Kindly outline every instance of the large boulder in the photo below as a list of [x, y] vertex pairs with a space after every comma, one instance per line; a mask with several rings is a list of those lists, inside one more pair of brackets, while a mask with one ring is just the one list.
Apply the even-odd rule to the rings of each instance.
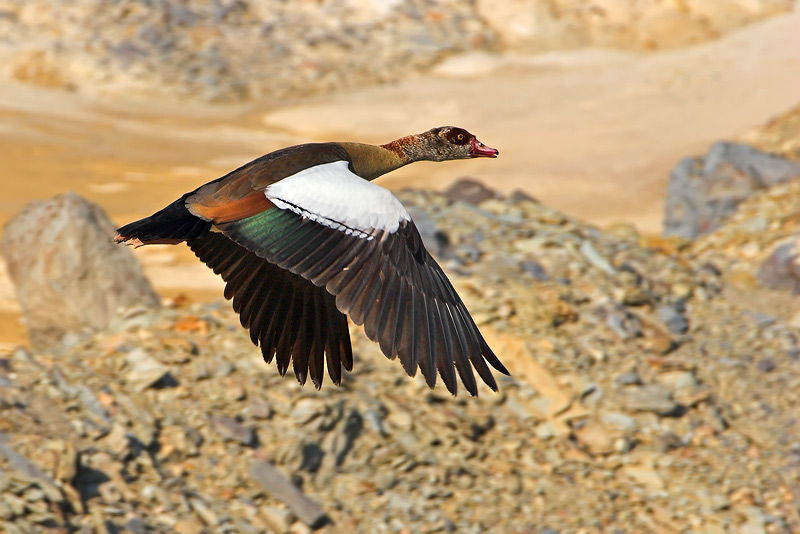
[[705, 156], [684, 158], [671, 173], [665, 203], [664, 236], [678, 236], [692, 239], [715, 230], [735, 209], [737, 205], [755, 191], [793, 177], [800, 176], [800, 164], [776, 155], [766, 153], [747, 145], [720, 141], [713, 144]]
[[30, 203], [4, 227], [0, 249], [15, 287], [32, 343], [38, 349], [45, 349], [58, 344], [66, 333], [104, 330], [119, 309], [135, 306], [157, 307], [159, 299], [130, 250], [113, 242], [115, 227], [102, 208], [71, 192], [67, 192], [50, 200]]

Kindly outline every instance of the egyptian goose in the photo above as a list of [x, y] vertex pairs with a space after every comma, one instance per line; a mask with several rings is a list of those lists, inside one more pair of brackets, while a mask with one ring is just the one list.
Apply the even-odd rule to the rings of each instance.
[[375, 178], [414, 161], [437, 161], [498, 156], [498, 150], [486, 146], [464, 129], [446, 126], [402, 138], [380, 146], [346, 142], [313, 143], [284, 148], [261, 157], [185, 195], [153, 215], [119, 228], [116, 241], [135, 246], [186, 242], [197, 257], [226, 281], [225, 293], [268, 364], [275, 357], [280, 375], [285, 374], [292, 360], [295, 375], [302, 385], [309, 375], [316, 388], [322, 387], [324, 359], [331, 379], [339, 385], [342, 367], [350, 372], [353, 361], [346, 314], [360, 326], [390, 360], [398, 356], [406, 372], [413, 377], [418, 366], [431, 389], [435, 384], [437, 369], [450, 393], [457, 394], [456, 370], [470, 395], [478, 394], [473, 369], [493, 391], [498, 388], [487, 363], [503, 374], [509, 374], [489, 347], [444, 272], [423, 246], [422, 240], [406, 209], [391, 192], [370, 182]]

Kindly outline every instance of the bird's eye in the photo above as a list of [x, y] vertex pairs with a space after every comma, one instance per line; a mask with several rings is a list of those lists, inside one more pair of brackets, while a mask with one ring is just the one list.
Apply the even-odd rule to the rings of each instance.
[[464, 139], [464, 135], [460, 133], [457, 136], [457, 140], [459, 141], [463, 141]]

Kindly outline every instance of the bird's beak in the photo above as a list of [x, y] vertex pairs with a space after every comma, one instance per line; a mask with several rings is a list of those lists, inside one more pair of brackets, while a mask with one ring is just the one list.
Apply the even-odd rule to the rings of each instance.
[[477, 138], [473, 137], [471, 141], [471, 144], [469, 152], [470, 157], [474, 158], [477, 157], [485, 157], [496, 158], [499, 154], [498, 150], [487, 146], [480, 142]]

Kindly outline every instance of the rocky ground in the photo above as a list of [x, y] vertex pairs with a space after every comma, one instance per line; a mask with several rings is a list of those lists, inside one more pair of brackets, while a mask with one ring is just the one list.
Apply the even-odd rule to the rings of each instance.
[[592, 46], [645, 50], [667, 48], [707, 41], [753, 21], [792, 9], [792, 0], [730, 0], [726, 2], [645, 0], [636, 2], [621, 0], [385, 0], [265, 1], [243, 0], [176, 0], [140, 1], [72, 0], [54, 3], [48, 0], [0, 0], [0, 74], [25, 83], [97, 93], [152, 93], [181, 98], [188, 94], [212, 101], [285, 98], [316, 94], [408, 78], [452, 54], [472, 50], [494, 51], [504, 49], [536, 51]]
[[226, 302], [200, 306], [177, 299], [158, 312], [130, 311], [104, 333], [84, 339], [69, 335], [58, 348], [45, 353], [20, 349], [0, 359], [0, 457], [0, 514], [7, 532], [259, 532], [339, 532], [668, 533], [691, 532], [751, 534], [800, 532], [800, 421], [800, 342], [797, 328], [768, 310], [730, 303], [731, 257], [778, 233], [797, 232], [793, 203], [784, 212], [775, 198], [800, 187], [796, 181], [754, 196], [744, 207], [770, 219], [740, 245], [720, 245], [728, 234], [743, 231], [741, 219], [692, 244], [678, 239], [643, 239], [625, 224], [602, 231], [550, 209], [520, 194], [504, 197], [460, 187], [445, 195], [410, 190], [401, 195], [495, 350], [512, 372], [497, 395], [483, 389], [479, 398], [451, 397], [440, 387], [430, 392], [420, 378], [409, 379], [354, 328], [355, 370], [340, 387], [302, 388], [263, 363]]
[[[239, 532], [426, 532], [558, 534], [640, 533], [777, 534], [800, 532], [800, 344], [798, 328], [800, 181], [794, 179], [754, 192], [718, 230], [694, 240], [644, 237], [624, 223], [601, 230], [516, 193], [505, 197], [464, 184], [446, 194], [412, 191], [400, 194], [496, 352], [512, 371], [496, 395], [484, 388], [477, 399], [428, 390], [420, 377], [409, 379], [354, 327], [355, 370], [340, 387], [303, 388], [262, 361], [225, 301], [202, 305], [177, 297], [158, 310], [131, 309], [94, 336], [68, 335], [53, 349], [0, 352], [0, 525], [5, 532], [164, 533]], [[205, 2], [104, 3], [78, 0], [67, 3], [0, 1], [0, 53], [6, 73], [22, 81], [81, 90], [161, 87], [214, 100], [323, 91], [406, 76], [455, 51], [472, 48], [544, 46], [522, 16], [512, 32], [499, 32], [485, 2], [393, 3], [323, 3], [325, 18], [305, 17], [311, 3]], [[667, 47], [644, 30], [697, 20], [715, 2], [638, 2], [649, 11], [619, 11], [628, 2], [550, 2], [551, 28], [597, 42], [615, 35], [609, 21], [638, 20], [629, 48]], [[747, 137], [748, 143], [798, 160], [796, 109]], [[787, 7], [789, 2], [739, 2], [728, 13], [731, 27]], [[692, 22], [684, 44], [727, 31]], [[338, 58], [345, 50], [350, 61], [344, 78]], [[276, 48], [259, 49], [265, 31]], [[306, 26], [278, 24], [301, 19]], [[264, 71], [265, 61], [281, 68]]]

